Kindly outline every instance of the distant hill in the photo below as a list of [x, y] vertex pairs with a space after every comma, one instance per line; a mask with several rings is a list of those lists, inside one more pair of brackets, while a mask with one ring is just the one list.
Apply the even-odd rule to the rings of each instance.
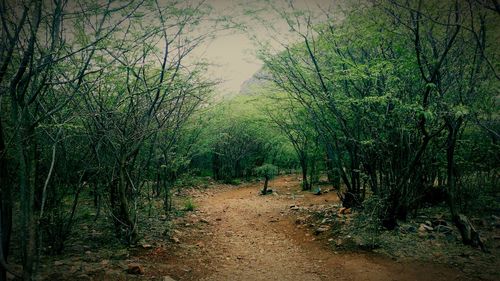
[[259, 93], [262, 89], [271, 85], [271, 82], [265, 78], [269, 77], [267, 73], [261, 68], [261, 69], [254, 74], [253, 73], [252, 77], [247, 80], [241, 85], [239, 93], [241, 95], [254, 95]]

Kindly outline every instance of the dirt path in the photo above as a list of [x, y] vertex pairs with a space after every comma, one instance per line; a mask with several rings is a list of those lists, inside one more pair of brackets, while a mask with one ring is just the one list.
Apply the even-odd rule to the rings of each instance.
[[309, 193], [298, 195], [298, 181], [293, 177], [284, 177], [272, 182], [271, 185], [278, 195], [258, 196], [259, 184], [240, 187], [233, 187], [205, 196], [197, 196], [198, 214], [207, 222], [199, 235], [193, 235], [190, 242], [200, 250], [192, 253], [196, 256], [177, 256], [176, 262], [192, 267], [184, 274], [176, 276], [179, 280], [202, 280], [206, 281], [241, 280], [249, 281], [256, 280], [420, 280], [469, 280], [460, 272], [441, 265], [414, 263], [402, 263], [376, 255], [336, 253], [328, 247], [328, 242], [324, 239], [319, 239], [306, 229], [298, 228], [289, 214], [290, 205], [294, 204], [302, 206], [316, 204], [334, 203], [337, 199], [333, 192], [320, 196], [315, 196]]

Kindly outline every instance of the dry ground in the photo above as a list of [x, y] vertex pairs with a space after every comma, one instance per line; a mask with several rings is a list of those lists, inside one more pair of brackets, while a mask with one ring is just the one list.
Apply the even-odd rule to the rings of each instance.
[[[337, 251], [334, 246], [338, 237], [332, 231], [325, 231], [318, 235], [313, 231], [322, 223], [311, 226], [309, 221], [297, 223], [310, 210], [339, 204], [336, 194], [332, 192], [316, 196], [309, 192], [300, 192], [300, 179], [295, 174], [278, 178], [269, 183], [275, 193], [265, 196], [258, 195], [262, 183], [250, 183], [237, 186], [213, 184], [206, 188], [189, 189], [176, 199], [181, 206], [185, 195], [192, 197], [197, 208], [169, 222], [160, 216], [153, 215], [142, 220], [148, 222], [140, 229], [145, 236], [141, 246], [131, 249], [118, 249], [114, 246], [104, 247], [99, 239], [112, 238], [112, 233], [101, 233], [97, 225], [79, 226], [81, 237], [94, 237], [87, 241], [78, 240], [72, 242], [65, 255], [42, 260], [41, 279], [54, 281], [59, 280], [165, 280], [165, 275], [177, 280], [227, 281], [288, 280], [312, 281], [321, 280], [433, 280], [498, 280], [498, 260], [493, 253], [491, 264], [488, 257], [475, 250], [469, 249], [473, 254], [481, 258], [481, 262], [490, 273], [481, 275], [478, 261], [470, 257], [459, 257], [471, 263], [472, 272], [465, 267], [445, 261], [437, 262], [433, 260], [417, 262], [411, 259], [393, 258], [375, 252]], [[127, 265], [137, 262], [143, 269], [144, 275], [126, 274]], [[422, 247], [433, 248], [436, 242], [423, 240], [419, 241], [416, 240]]]
[[[264, 196], [257, 195], [261, 184], [251, 184], [240, 187], [224, 187], [212, 193], [194, 194], [198, 208], [196, 212], [188, 216], [187, 226], [191, 231], [176, 232], [180, 238], [179, 244], [168, 261], [177, 265], [170, 267], [170, 275], [177, 280], [231, 280], [235, 281], [270, 280], [431, 280], [471, 280], [458, 270], [442, 265], [417, 262], [399, 262], [383, 256], [369, 253], [337, 253], [330, 248], [328, 239], [321, 236], [315, 236], [309, 229], [298, 226], [290, 212], [290, 205], [305, 206], [336, 203], [339, 198], [332, 192], [318, 196], [308, 193], [301, 193], [297, 176], [286, 176], [270, 182], [276, 194]], [[156, 257], [157, 263], [161, 260]]]

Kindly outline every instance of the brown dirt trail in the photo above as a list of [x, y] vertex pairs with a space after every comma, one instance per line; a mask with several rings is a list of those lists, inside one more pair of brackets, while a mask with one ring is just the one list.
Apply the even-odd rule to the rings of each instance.
[[191, 251], [191, 254], [176, 256], [176, 262], [191, 269], [175, 276], [181, 280], [221, 281], [226, 280], [238, 281], [277, 280], [401, 280], [469, 280], [461, 272], [443, 265], [414, 262], [398, 262], [382, 256], [368, 253], [336, 253], [328, 245], [327, 239], [314, 236], [310, 230], [298, 228], [290, 214], [290, 205], [305, 206], [334, 203], [339, 201], [333, 192], [316, 197], [310, 193], [300, 193], [299, 182], [294, 175], [275, 179], [271, 184], [276, 194], [265, 196], [257, 195], [261, 184], [253, 184], [240, 187], [228, 187], [205, 196], [196, 196], [196, 202], [198, 209], [197, 216], [202, 216], [206, 221], [200, 234], [193, 234], [182, 243], [191, 243], [199, 251]]

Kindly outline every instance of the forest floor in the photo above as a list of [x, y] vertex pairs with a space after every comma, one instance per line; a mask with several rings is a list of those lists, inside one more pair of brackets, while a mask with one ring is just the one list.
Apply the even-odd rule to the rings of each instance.
[[[266, 196], [258, 195], [262, 183], [250, 183], [237, 186], [227, 185], [215, 185], [207, 188], [191, 189], [184, 194], [194, 199], [195, 210], [174, 219], [169, 225], [168, 243], [160, 239], [164, 227], [158, 227], [157, 219], [152, 220], [151, 228], [143, 230], [146, 234], [140, 246], [122, 254], [113, 253], [106, 257], [93, 249], [86, 252], [87, 258], [68, 257], [46, 261], [45, 272], [53, 272], [44, 276], [48, 280], [66, 280], [70, 275], [72, 280], [221, 280], [311, 280], [499, 280], [498, 245], [494, 245], [496, 252], [488, 254], [461, 245], [456, 241], [452, 242], [454, 250], [447, 252], [441, 235], [422, 234], [417, 231], [402, 235], [411, 240], [419, 240], [418, 244], [404, 250], [407, 243], [403, 238], [391, 252], [382, 246], [380, 251], [363, 249], [364, 244], [349, 235], [335, 230], [335, 223], [353, 224], [350, 211], [341, 208], [335, 192], [330, 192], [319, 195], [300, 191], [300, 179], [292, 175], [278, 178], [270, 183], [274, 193]], [[140, 267], [141, 275], [126, 274], [126, 268], [131, 265]], [[379, 236], [390, 240], [391, 235], [382, 232]], [[335, 215], [329, 217], [328, 212]], [[353, 244], [353, 249], [347, 246]]]

